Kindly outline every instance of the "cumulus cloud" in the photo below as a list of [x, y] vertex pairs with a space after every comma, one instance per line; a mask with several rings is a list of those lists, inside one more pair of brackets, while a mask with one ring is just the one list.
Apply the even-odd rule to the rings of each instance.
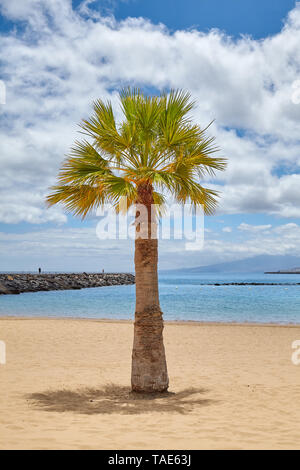
[[225, 239], [221, 240], [216, 237], [205, 237], [205, 242], [202, 252], [198, 246], [198, 252], [195, 245], [192, 252], [187, 252], [184, 262], [185, 266], [194, 266], [209, 265], [222, 262], [240, 260], [260, 255], [283, 255], [300, 256], [300, 226], [296, 224], [285, 224], [273, 228], [265, 229], [255, 229], [254, 225], [249, 231], [249, 225], [242, 237], [230, 237], [230, 239]]
[[58, 271], [72, 270], [77, 271], [102, 271], [103, 267], [106, 271], [121, 270], [128, 271], [133, 269], [133, 242], [130, 240], [110, 240], [104, 241], [97, 238], [96, 232], [95, 228], [88, 227], [82, 228], [51, 228], [46, 230], [30, 231], [23, 233], [8, 233], [0, 232], [0, 247], [1, 269], [21, 271], [36, 270], [40, 265], [43, 270]]
[[244, 231], [255, 233], [268, 230], [273, 226], [269, 224], [267, 225], [250, 225], [245, 223], [241, 223], [238, 227], [239, 230]]
[[47, 211], [43, 209], [43, 197], [42, 193], [36, 193], [38, 192], [31, 193], [30, 190], [17, 190], [12, 194], [3, 192], [3, 195], [1, 199], [0, 214], [0, 220], [8, 224], [16, 224], [20, 222], [26, 222], [34, 224], [39, 224], [49, 222], [54, 222], [60, 224], [67, 222], [67, 217], [58, 208], [54, 207], [51, 208]]
[[48, 187], [52, 184], [62, 159], [76, 137], [77, 123], [90, 113], [91, 102], [99, 97], [117, 102], [116, 89], [127, 84], [158, 88], [180, 87], [190, 90], [198, 105], [194, 118], [203, 126], [215, 118], [211, 131], [215, 134], [223, 155], [229, 158], [228, 170], [218, 181], [206, 182], [223, 193], [219, 213], [265, 213], [287, 217], [300, 217], [299, 133], [300, 107], [292, 98], [295, 91], [293, 85], [299, 77], [300, 63], [300, 2], [289, 14], [280, 33], [259, 41], [246, 37], [235, 40], [216, 30], [205, 33], [195, 30], [170, 32], [162, 25], [157, 26], [146, 20], [133, 18], [118, 23], [112, 16], [102, 16], [89, 8], [93, 2], [85, 1], [75, 11], [70, 0], [0, 0], [1, 14], [16, 22], [17, 29], [0, 34], [0, 47], [2, 52], [0, 74], [6, 85], [6, 105], [0, 105], [1, 133], [1, 205], [0, 220], [8, 223], [23, 220], [35, 223], [50, 221], [64, 222], [63, 214], [60, 208], [48, 213], [42, 202]]
[[[0, 246], [1, 268], [10, 270], [35, 269], [42, 264], [44, 270], [58, 270], [73, 269], [77, 271], [106, 269], [104, 270], [133, 270], [133, 252], [134, 244], [132, 240], [98, 240], [95, 227], [88, 228], [59, 228], [37, 231], [29, 231], [25, 233], [0, 233]], [[231, 237], [227, 240], [219, 240], [215, 232], [206, 232], [204, 246], [196, 247], [193, 243], [190, 250], [185, 250], [186, 240], [175, 240], [171, 243], [167, 240], [159, 240], [160, 263], [160, 269], [172, 269], [184, 267], [202, 266], [217, 263], [247, 258], [258, 255], [287, 255], [300, 256], [300, 225], [290, 223], [264, 230], [249, 231], [249, 237], [245, 236], [241, 239]]]
[[232, 232], [232, 228], [230, 227], [226, 227], [222, 228], [222, 231], [225, 233], [231, 233]]

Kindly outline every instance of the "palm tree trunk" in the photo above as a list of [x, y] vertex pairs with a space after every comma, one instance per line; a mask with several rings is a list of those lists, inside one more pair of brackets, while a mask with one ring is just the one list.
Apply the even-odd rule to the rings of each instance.
[[[140, 238], [139, 235], [143, 230], [140, 223], [136, 229], [135, 250], [136, 312], [135, 310], [134, 339], [132, 357], [132, 372], [131, 376], [132, 390], [138, 392], [162, 392], [168, 390], [168, 376], [164, 345], [163, 342], [163, 320], [159, 302], [157, 265], [158, 259], [158, 241], [156, 237], [156, 233], [157, 227], [156, 222], [151, 221], [151, 216], [152, 188], [144, 187], [139, 189], [140, 197], [148, 211], [148, 219], [145, 223], [148, 228], [148, 238]], [[147, 196], [149, 197], [145, 197], [145, 188]]]

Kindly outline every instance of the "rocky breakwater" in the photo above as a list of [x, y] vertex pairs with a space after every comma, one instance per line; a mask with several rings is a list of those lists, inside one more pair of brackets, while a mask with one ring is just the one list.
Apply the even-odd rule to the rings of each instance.
[[0, 274], [0, 294], [19, 294], [25, 292], [32, 292], [56, 290], [66, 290], [87, 288], [118, 285], [126, 285], [135, 283], [135, 279], [134, 275], [127, 273], [109, 273], [105, 274], [91, 273], [73, 273], [69, 274], [66, 273], [62, 274]]

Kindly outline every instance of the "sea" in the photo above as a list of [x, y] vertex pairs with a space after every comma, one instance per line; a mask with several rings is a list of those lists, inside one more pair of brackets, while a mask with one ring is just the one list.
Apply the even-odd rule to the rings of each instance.
[[[172, 273], [161, 273], [159, 277], [160, 301], [165, 321], [180, 321], [256, 323], [294, 324], [300, 324], [300, 284], [300, 274], [243, 274], [204, 274], [172, 272]], [[96, 319], [133, 319], [135, 307], [135, 285], [115, 286], [75, 290], [23, 293], [19, 295], [0, 295], [0, 316], [85, 318]], [[267, 285], [223, 285], [231, 282], [236, 283], [267, 283]], [[269, 285], [274, 282], [278, 285]]]

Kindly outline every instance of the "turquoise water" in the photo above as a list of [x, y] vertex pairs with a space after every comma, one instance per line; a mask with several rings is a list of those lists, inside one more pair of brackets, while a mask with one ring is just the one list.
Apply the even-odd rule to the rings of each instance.
[[[295, 323], [300, 324], [300, 287], [292, 284], [300, 281], [300, 275], [294, 275], [232, 274], [228, 275], [212, 274], [177, 274], [160, 275], [160, 300], [165, 320], [186, 320], [214, 322], [253, 322], [266, 323], [273, 322], [282, 324]], [[126, 319], [133, 319], [135, 300], [135, 285], [128, 286], [116, 286], [67, 291], [53, 291], [0, 296], [0, 316], [33, 316]], [[288, 282], [289, 286], [213, 286], [208, 284], [225, 282]]]

